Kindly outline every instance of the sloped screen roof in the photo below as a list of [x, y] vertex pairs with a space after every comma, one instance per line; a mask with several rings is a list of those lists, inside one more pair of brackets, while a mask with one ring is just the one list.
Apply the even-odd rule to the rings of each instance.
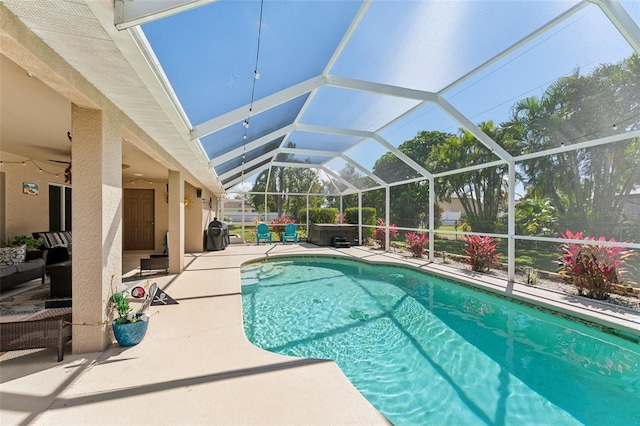
[[[514, 103], [529, 96], [541, 96], [554, 81], [578, 71], [588, 71], [600, 65], [619, 62], [640, 49], [640, 5], [634, 1], [611, 2], [567, 1], [243, 1], [221, 0], [143, 25], [142, 30], [193, 126], [192, 139], [201, 145], [227, 190], [275, 164], [315, 168], [343, 181], [336, 187], [364, 189], [428, 177], [433, 171], [403, 144], [425, 130], [454, 135], [464, 129], [480, 141], [480, 150], [489, 151], [496, 161], [513, 161], [520, 152], [508, 151], [499, 139], [486, 133], [483, 123], [501, 123], [510, 119]], [[611, 127], [609, 123], [589, 123], [592, 135], [607, 136], [596, 129]], [[573, 136], [566, 143], [590, 141], [590, 136]], [[471, 159], [465, 166], [476, 166]]]

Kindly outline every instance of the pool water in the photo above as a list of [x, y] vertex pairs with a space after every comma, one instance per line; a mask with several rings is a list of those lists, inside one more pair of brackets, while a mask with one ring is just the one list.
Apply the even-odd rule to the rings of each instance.
[[247, 338], [258, 347], [285, 355], [334, 360], [357, 389], [395, 425], [449, 424], [454, 425], [494, 424], [541, 425], [590, 424], [631, 425], [640, 423], [640, 345], [594, 328], [412, 270], [330, 258], [292, 258], [249, 265], [242, 270], [242, 291], [244, 327]]

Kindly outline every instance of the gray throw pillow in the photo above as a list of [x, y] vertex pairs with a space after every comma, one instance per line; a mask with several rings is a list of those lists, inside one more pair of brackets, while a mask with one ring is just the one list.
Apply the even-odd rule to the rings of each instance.
[[24, 262], [26, 259], [26, 245], [23, 245], [19, 247], [6, 247], [0, 248], [0, 266], [8, 266], [18, 264]]

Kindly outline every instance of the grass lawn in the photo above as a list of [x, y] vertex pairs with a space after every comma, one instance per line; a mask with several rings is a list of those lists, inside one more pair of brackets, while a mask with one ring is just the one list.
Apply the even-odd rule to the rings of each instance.
[[[552, 272], [556, 272], [558, 268], [556, 261], [560, 254], [560, 250], [546, 249], [520, 249], [516, 251], [516, 266], [521, 267], [532, 267], [541, 270]], [[462, 240], [450, 240], [436, 239], [434, 242], [434, 247], [436, 251], [444, 251], [448, 253], [465, 255], [463, 248], [464, 244]], [[502, 256], [502, 261], [505, 262], [507, 254], [507, 245], [500, 245], [497, 250]]]

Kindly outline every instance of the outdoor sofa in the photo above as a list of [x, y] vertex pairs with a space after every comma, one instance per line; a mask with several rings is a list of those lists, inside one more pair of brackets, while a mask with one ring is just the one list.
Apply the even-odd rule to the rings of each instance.
[[45, 280], [46, 252], [38, 251], [30, 251], [26, 250], [26, 245], [21, 247], [9, 247], [0, 249], [3, 253], [0, 253], [0, 293], [18, 285], [35, 279], [40, 278], [43, 284]]

